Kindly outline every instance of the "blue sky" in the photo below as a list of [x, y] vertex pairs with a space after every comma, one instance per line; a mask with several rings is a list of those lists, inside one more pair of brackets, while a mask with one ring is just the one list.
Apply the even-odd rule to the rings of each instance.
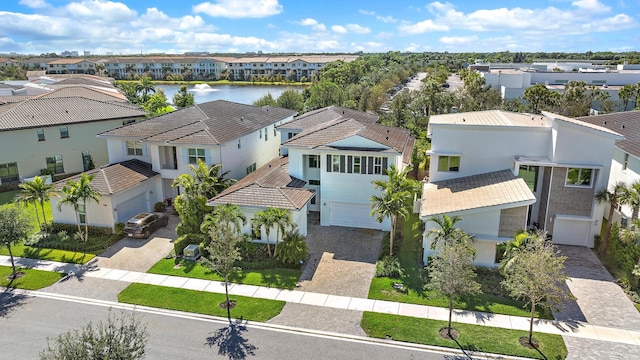
[[638, 51], [640, 47], [640, 0], [522, 0], [518, 1], [464, 0], [449, 1], [379, 0], [360, 1], [344, 0], [159, 0], [151, 1], [129, 0], [1, 0], [0, 5], [0, 53], [13, 52], [35, 54], [68, 50], [89, 51], [93, 54], [134, 54], [160, 52], [181, 53], [188, 51], [233, 52], [326, 52], [447, 51], [451, 52], [540, 51], [583, 52], [588, 51]]

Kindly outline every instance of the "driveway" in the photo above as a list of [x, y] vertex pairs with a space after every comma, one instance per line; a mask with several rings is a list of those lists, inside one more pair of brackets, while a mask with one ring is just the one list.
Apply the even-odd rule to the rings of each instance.
[[[568, 321], [582, 321], [594, 325], [631, 330], [640, 330], [640, 315], [626, 295], [604, 267], [591, 249], [583, 247], [559, 245], [560, 252], [567, 257], [565, 264], [565, 270], [569, 278], [566, 284], [577, 300], [569, 302], [561, 312], [553, 314], [556, 319]], [[640, 358], [640, 346], [630, 346], [570, 337], [564, 337], [569, 353], [568, 359], [636, 358]]]
[[[337, 295], [367, 298], [370, 284], [375, 272], [375, 263], [381, 248], [383, 232], [375, 230], [340, 227], [321, 227], [316, 214], [310, 213], [309, 217], [307, 241], [309, 248], [309, 259], [304, 269], [298, 286], [298, 290]], [[367, 336], [360, 327], [362, 312], [287, 303], [280, 314], [268, 322], [283, 325], [308, 328], [317, 330]]]

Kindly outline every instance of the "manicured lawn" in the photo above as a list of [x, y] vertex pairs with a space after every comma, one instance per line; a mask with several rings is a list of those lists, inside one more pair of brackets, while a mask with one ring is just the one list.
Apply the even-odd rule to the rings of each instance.
[[54, 272], [44, 271], [32, 269], [26, 269], [18, 268], [18, 271], [25, 273], [25, 275], [12, 281], [6, 279], [12, 272], [11, 266], [0, 266], [0, 287], [5, 287], [32, 290], [36, 290], [47, 287], [55, 283], [65, 276], [65, 274]]
[[14, 191], [1, 192], [0, 195], [0, 205], [11, 203], [14, 201], [14, 197], [21, 191], [19, 190], [12, 190]]
[[539, 350], [524, 348], [519, 342], [520, 337], [528, 337], [528, 331], [522, 331], [466, 324], [453, 323], [453, 327], [460, 332], [460, 337], [455, 341], [443, 338], [439, 335], [439, 331], [447, 326], [447, 322], [385, 314], [365, 312], [360, 326], [370, 337], [385, 338], [390, 336], [393, 340], [453, 348], [460, 348], [472, 351], [493, 353], [539, 359], [564, 359], [567, 355], [566, 347], [561, 336], [541, 333], [534, 333], [534, 338], [540, 342]]
[[[230, 281], [236, 283], [287, 289], [294, 289], [301, 274], [300, 270], [286, 269], [268, 269], [266, 270], [240, 271], [229, 277]], [[224, 279], [216, 273], [211, 271], [204, 267], [199, 263], [183, 260], [179, 263], [182, 265], [179, 269], [174, 269], [175, 263], [174, 259], [162, 259], [153, 266], [148, 272], [156, 274], [168, 275], [210, 280], [222, 281]]]
[[[95, 254], [89, 254], [77, 252], [44, 248], [31, 247], [20, 244], [12, 246], [12, 252], [15, 257], [20, 257], [62, 262], [79, 264], [83, 264], [94, 258]], [[8, 249], [5, 246], [0, 249], [0, 255], [9, 255]]]
[[[118, 301], [126, 303], [202, 314], [227, 317], [227, 310], [218, 306], [225, 300], [225, 295], [177, 288], [134, 283], [129, 286], [118, 295]], [[236, 300], [236, 305], [231, 311], [231, 317], [253, 321], [264, 322], [279, 314], [286, 302], [272, 300], [258, 299], [234, 295], [230, 295], [230, 300]]]
[[[442, 307], [448, 307], [446, 299], [423, 289], [422, 272], [417, 258], [422, 252], [421, 244], [422, 236], [420, 229], [420, 221], [416, 216], [412, 216], [404, 222], [403, 228], [404, 238], [398, 256], [404, 271], [403, 279], [381, 278], [374, 278], [371, 283], [368, 298], [373, 299]], [[486, 293], [485, 293], [456, 302], [455, 308], [460, 309], [529, 317], [529, 312], [524, 303], [502, 296]], [[537, 311], [536, 317], [552, 319], [552, 315], [548, 310]], [[397, 290], [392, 286], [397, 283], [402, 283], [405, 288], [404, 292]], [[497, 287], [499, 284], [482, 284], [488, 287]]]

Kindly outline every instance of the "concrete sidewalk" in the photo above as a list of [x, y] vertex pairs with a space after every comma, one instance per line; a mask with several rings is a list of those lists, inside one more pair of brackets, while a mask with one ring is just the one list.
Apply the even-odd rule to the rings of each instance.
[[[295, 290], [290, 290], [239, 284], [232, 284], [229, 288], [230, 294], [316, 306], [347, 310], [366, 311], [446, 321], [448, 320], [448, 309], [444, 308], [384, 301]], [[153, 274], [97, 267], [90, 262], [86, 265], [79, 265], [23, 258], [15, 258], [16, 266], [66, 273], [70, 276], [94, 278], [132, 283], [141, 283], [217, 293], [224, 293], [224, 282]], [[564, 321], [537, 319], [534, 323], [534, 331], [580, 338], [640, 346], [640, 331], [592, 325], [578, 321]], [[462, 310], [454, 310], [454, 322], [529, 331], [529, 318]], [[0, 256], [0, 265], [10, 266], [9, 256]]]

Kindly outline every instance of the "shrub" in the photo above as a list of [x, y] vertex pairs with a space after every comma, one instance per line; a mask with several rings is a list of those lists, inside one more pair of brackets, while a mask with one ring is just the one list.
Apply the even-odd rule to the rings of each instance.
[[125, 224], [121, 222], [119, 222], [115, 224], [115, 230], [114, 234], [120, 236], [120, 237], [124, 236], [124, 232]]
[[[57, 233], [61, 231], [66, 231], [69, 235], [69, 233], [74, 234], [78, 231], [77, 224], [52, 223], [49, 228], [53, 233]], [[114, 234], [112, 228], [104, 227], [92, 226], [88, 226], [88, 232], [90, 236], [101, 236]], [[82, 231], [84, 231], [84, 226], [82, 226]]]
[[205, 235], [203, 234], [195, 234], [186, 234], [179, 237], [174, 242], [174, 251], [177, 256], [181, 256], [182, 252], [188, 245], [195, 244], [200, 245], [204, 241]]
[[154, 211], [156, 212], [160, 212], [164, 211], [165, 206], [163, 202], [156, 202], [154, 205]]
[[299, 264], [306, 260], [308, 252], [308, 248], [305, 236], [300, 233], [297, 228], [295, 230], [286, 232], [283, 238], [283, 242], [278, 247], [279, 251], [277, 256], [280, 261], [285, 264]]
[[375, 277], [387, 277], [394, 278], [398, 279], [402, 277], [404, 272], [400, 263], [399, 259], [393, 256], [387, 255], [380, 260], [376, 262], [376, 270]]

